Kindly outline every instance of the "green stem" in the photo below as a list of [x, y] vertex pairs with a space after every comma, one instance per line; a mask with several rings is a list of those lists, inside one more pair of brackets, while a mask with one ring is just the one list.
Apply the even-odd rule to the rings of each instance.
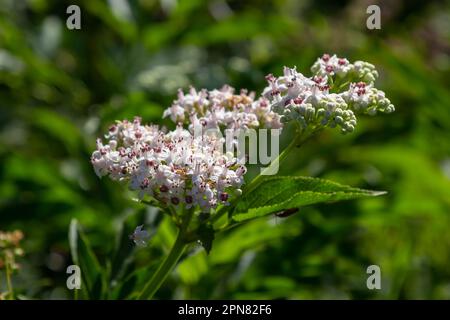
[[188, 243], [185, 240], [185, 235], [191, 219], [193, 212], [191, 209], [185, 215], [180, 229], [174, 244], [171, 249], [167, 257], [159, 267], [156, 272], [150, 280], [145, 286], [141, 293], [139, 294], [138, 299], [152, 299], [154, 295], [166, 279], [170, 272], [171, 272], [182, 255]]
[[7, 284], [9, 297], [12, 301], [14, 299], [13, 286], [12, 287], [11, 276], [11, 272], [10, 270], [9, 261], [5, 259], [5, 268]]
[[243, 192], [248, 192], [254, 189], [268, 174], [270, 172], [275, 168], [279, 166], [286, 158], [291, 151], [295, 148], [300, 147], [306, 139], [304, 139], [304, 135], [302, 131], [299, 131], [295, 137], [276, 159], [257, 176], [244, 188]]
[[[255, 188], [264, 178], [268, 172], [272, 172], [275, 166], [279, 166], [286, 158], [290, 152], [294, 149], [299, 147], [305, 143], [316, 131], [301, 131], [297, 123], [297, 128], [296, 135], [290, 143], [274, 161], [267, 167], [246, 186], [244, 187], [243, 192], [247, 193]], [[230, 206], [224, 206], [219, 209], [214, 216], [211, 217], [211, 224], [217, 221], [233, 207], [237, 200], [236, 198], [231, 202]]]

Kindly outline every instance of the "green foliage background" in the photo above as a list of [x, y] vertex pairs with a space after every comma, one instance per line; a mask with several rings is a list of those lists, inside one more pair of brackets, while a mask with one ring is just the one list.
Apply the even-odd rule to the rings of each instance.
[[[15, 290], [24, 298], [71, 298], [73, 293], [66, 289], [66, 267], [72, 263], [67, 235], [71, 219], [77, 218], [101, 263], [113, 276], [122, 273], [122, 283], [108, 283], [115, 293], [103, 297], [126, 297], [127, 284], [146, 280], [174, 239], [174, 227], [156, 212], [130, 200], [134, 196], [122, 186], [96, 177], [88, 160], [96, 139], [115, 120], [141, 115], [145, 121], [171, 125], [160, 119], [164, 108], [175, 98], [177, 89], [190, 86], [213, 88], [226, 84], [260, 92], [265, 85], [264, 74], [280, 74], [284, 65], [296, 67], [307, 75], [314, 60], [325, 52], [374, 63], [380, 71], [379, 86], [397, 107], [394, 114], [361, 119], [354, 134], [345, 136], [333, 131], [323, 132], [289, 158], [279, 173], [315, 176], [362, 188], [388, 191], [387, 195], [370, 199], [301, 208], [298, 213], [287, 218], [263, 218], [219, 235], [209, 256], [200, 247], [190, 251], [158, 293], [156, 298], [243, 298], [254, 299], [277, 298], [450, 299], [450, 93], [450, 25], [448, 1], [378, 1], [382, 15], [382, 30], [366, 29], [366, 7], [373, 2], [363, 0], [333, 1], [256, 0], [246, 1], [163, 0], [113, 1], [0, 0], [0, 230], [22, 229], [25, 234], [22, 268], [14, 277]], [[137, 224], [144, 223], [154, 234], [148, 248], [135, 250], [127, 240], [113, 259], [109, 259], [123, 219], [133, 220], [121, 235], [124, 239]], [[82, 29], [70, 31], [65, 27], [66, 7], [78, 3], [82, 12]], [[366, 267], [372, 264], [380, 265], [382, 273], [382, 289], [371, 291], [366, 288]], [[283, 145], [292, 137], [286, 129]]]

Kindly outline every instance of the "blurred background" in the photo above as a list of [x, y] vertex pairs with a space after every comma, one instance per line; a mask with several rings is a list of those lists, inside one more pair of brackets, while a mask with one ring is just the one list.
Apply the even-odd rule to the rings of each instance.
[[[66, 267], [72, 264], [67, 236], [70, 219], [77, 218], [83, 228], [103, 269], [122, 275], [110, 281], [111, 288], [120, 283], [146, 281], [158, 260], [167, 252], [175, 234], [173, 226], [156, 212], [132, 201], [134, 195], [121, 185], [97, 178], [89, 161], [96, 140], [114, 120], [141, 115], [144, 121], [174, 126], [161, 119], [162, 112], [176, 96], [176, 90], [190, 85], [212, 89], [227, 84], [260, 92], [265, 86], [264, 74], [280, 74], [284, 65], [296, 67], [305, 74], [318, 56], [328, 53], [373, 63], [381, 74], [376, 86], [384, 90], [397, 109], [393, 114], [361, 119], [354, 134], [344, 136], [330, 129], [313, 139], [281, 168], [281, 173], [323, 177], [354, 186], [389, 191], [384, 197], [303, 208], [291, 217], [261, 219], [219, 235], [209, 256], [200, 248], [192, 249], [157, 294], [157, 298], [224, 299], [450, 299], [450, 93], [450, 14], [448, 1], [385, 1], [203, 0], [112, 0], [106, 1], [0, 0], [0, 231], [22, 230], [24, 237], [20, 244], [25, 254], [16, 260], [20, 267], [12, 276], [16, 295], [23, 298], [52, 299], [73, 298], [66, 286]], [[130, 219], [152, 231], [153, 237], [148, 248], [135, 250], [129, 241], [125, 247], [125, 255], [111, 258], [122, 223]], [[366, 268], [373, 264], [381, 266], [382, 290], [368, 290]], [[68, 30], [66, 7], [75, 3], [81, 7], [81, 30]], [[381, 30], [366, 29], [367, 7], [377, 3], [381, 9]], [[127, 289], [123, 288], [102, 298], [125, 298]], [[0, 268], [0, 292], [5, 291], [4, 270]], [[115, 260], [128, 263], [120, 272], [114, 269]], [[291, 137], [287, 129], [281, 144], [286, 144]]]

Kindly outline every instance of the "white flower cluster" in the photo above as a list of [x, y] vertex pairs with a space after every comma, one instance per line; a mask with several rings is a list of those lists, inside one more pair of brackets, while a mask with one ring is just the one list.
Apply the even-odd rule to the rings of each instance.
[[350, 109], [354, 110], [356, 112], [366, 113], [370, 115], [375, 115], [378, 111], [388, 113], [395, 111], [395, 107], [391, 104], [390, 100], [386, 98], [384, 92], [375, 88], [374, 88], [372, 84], [367, 84], [363, 82], [356, 83], [352, 83], [347, 91], [343, 92], [342, 95], [344, 99], [348, 104]]
[[378, 77], [378, 73], [376, 70], [374, 65], [364, 61], [357, 61], [352, 64], [345, 58], [340, 58], [335, 55], [331, 56], [325, 53], [321, 58], [318, 58], [311, 68], [313, 75], [328, 78], [335, 76], [342, 79], [347, 77], [355, 82], [362, 81], [368, 83], [373, 84]]
[[163, 117], [170, 117], [173, 122], [178, 123], [188, 124], [190, 129], [197, 125], [201, 125], [205, 129], [232, 129], [234, 130], [264, 127], [265, 128], [281, 128], [280, 116], [271, 110], [269, 101], [265, 98], [255, 100], [254, 93], [247, 94], [247, 90], [242, 90], [239, 94], [235, 94], [235, 89], [229, 86], [225, 86], [219, 90], [215, 89], [210, 91], [204, 89], [197, 91], [194, 87], [186, 94], [179, 90], [178, 99], [174, 101], [171, 107], [165, 110]]
[[156, 126], [147, 126], [141, 125], [141, 118], [135, 118], [133, 122], [126, 121], [119, 121], [109, 129], [109, 133], [106, 137], [108, 144], [103, 144], [101, 140], [97, 139], [97, 150], [92, 153], [91, 161], [98, 176], [109, 175], [113, 180], [128, 181], [131, 190], [139, 190], [142, 198], [146, 193], [166, 205], [178, 206], [184, 204], [187, 208], [198, 205], [204, 213], [220, 204], [227, 204], [230, 197], [239, 194], [246, 168], [237, 161], [232, 153], [222, 153], [223, 139], [208, 135], [193, 136], [191, 132], [180, 127], [173, 131], [165, 133]]
[[315, 62], [312, 68], [313, 76], [309, 78], [293, 69], [285, 67], [283, 76], [275, 77], [271, 74], [266, 77], [269, 84], [263, 91], [263, 96], [271, 101], [272, 110], [280, 114], [282, 122], [296, 120], [303, 129], [309, 128], [313, 130], [325, 127], [339, 127], [343, 133], [352, 132], [357, 124], [356, 113], [365, 113], [373, 115], [378, 111], [388, 113], [395, 111], [394, 107], [381, 91], [373, 87], [373, 83], [378, 76], [374, 66], [366, 62], [359, 61], [352, 64], [346, 59], [325, 54]]

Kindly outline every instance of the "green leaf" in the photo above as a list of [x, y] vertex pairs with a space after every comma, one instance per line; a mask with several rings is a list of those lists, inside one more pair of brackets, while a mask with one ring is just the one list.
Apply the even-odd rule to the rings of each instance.
[[160, 263], [160, 259], [155, 259], [149, 264], [143, 267], [136, 269], [136, 265], [130, 265], [127, 271], [129, 272], [126, 277], [117, 282], [117, 285], [111, 290], [110, 299], [133, 299], [135, 295], [137, 295], [146, 282], [148, 282], [156, 271]]
[[124, 268], [129, 262], [129, 258], [134, 251], [135, 247], [129, 237], [133, 232], [134, 229], [139, 225], [144, 224], [145, 220], [146, 210], [140, 210], [126, 217], [123, 222], [119, 233], [119, 237], [113, 254], [111, 274], [111, 280], [116, 280], [116, 279]]
[[103, 292], [106, 287], [105, 282], [105, 278], [106, 272], [103, 271], [98, 261], [93, 252], [87, 239], [80, 229], [76, 219], [72, 219], [69, 229], [69, 241], [72, 258], [75, 264], [79, 266], [81, 270], [82, 284], [81, 290], [91, 299], [99, 299], [103, 297]]
[[130, 239], [129, 237], [138, 225], [144, 225], [145, 229], [149, 231], [152, 237], [162, 220], [162, 214], [156, 212], [156, 218], [149, 220], [146, 207], [127, 216], [123, 221], [115, 249], [113, 253], [112, 268], [110, 279], [111, 281], [116, 280], [120, 280], [123, 275], [124, 271], [133, 260], [136, 247]]
[[176, 271], [180, 278], [183, 283], [191, 286], [197, 284], [201, 279], [201, 278], [207, 274], [209, 268], [207, 255], [205, 251], [199, 250], [188, 256], [177, 265]]
[[381, 195], [386, 192], [373, 191], [355, 188], [343, 185], [330, 181], [316, 178], [306, 177], [281, 177], [277, 176], [268, 178], [262, 182], [254, 189], [243, 196], [233, 211], [231, 217], [233, 221], [240, 222], [264, 216], [273, 213], [282, 211], [287, 209], [296, 208], [307, 205], [326, 202], [354, 199]]
[[[62, 147], [66, 149], [69, 153], [74, 153], [79, 149], [81, 140], [81, 133], [79, 128], [74, 124], [73, 120], [63, 116], [52, 110], [43, 107], [41, 108], [35, 108], [28, 110], [26, 116], [34, 127], [38, 128], [46, 133], [50, 138], [60, 142]], [[62, 131], [66, 134], [61, 134]]]
[[298, 223], [287, 223], [288, 226], [282, 226], [279, 224], [269, 224], [263, 219], [256, 219], [251, 222], [232, 229], [225, 234], [221, 234], [217, 236], [217, 239], [214, 243], [214, 249], [209, 256], [209, 260], [213, 267], [221, 265], [232, 264], [240, 259], [245, 252], [250, 251], [257, 251], [269, 244], [273, 244], [277, 239], [290, 238], [295, 238], [300, 234], [301, 230]]

